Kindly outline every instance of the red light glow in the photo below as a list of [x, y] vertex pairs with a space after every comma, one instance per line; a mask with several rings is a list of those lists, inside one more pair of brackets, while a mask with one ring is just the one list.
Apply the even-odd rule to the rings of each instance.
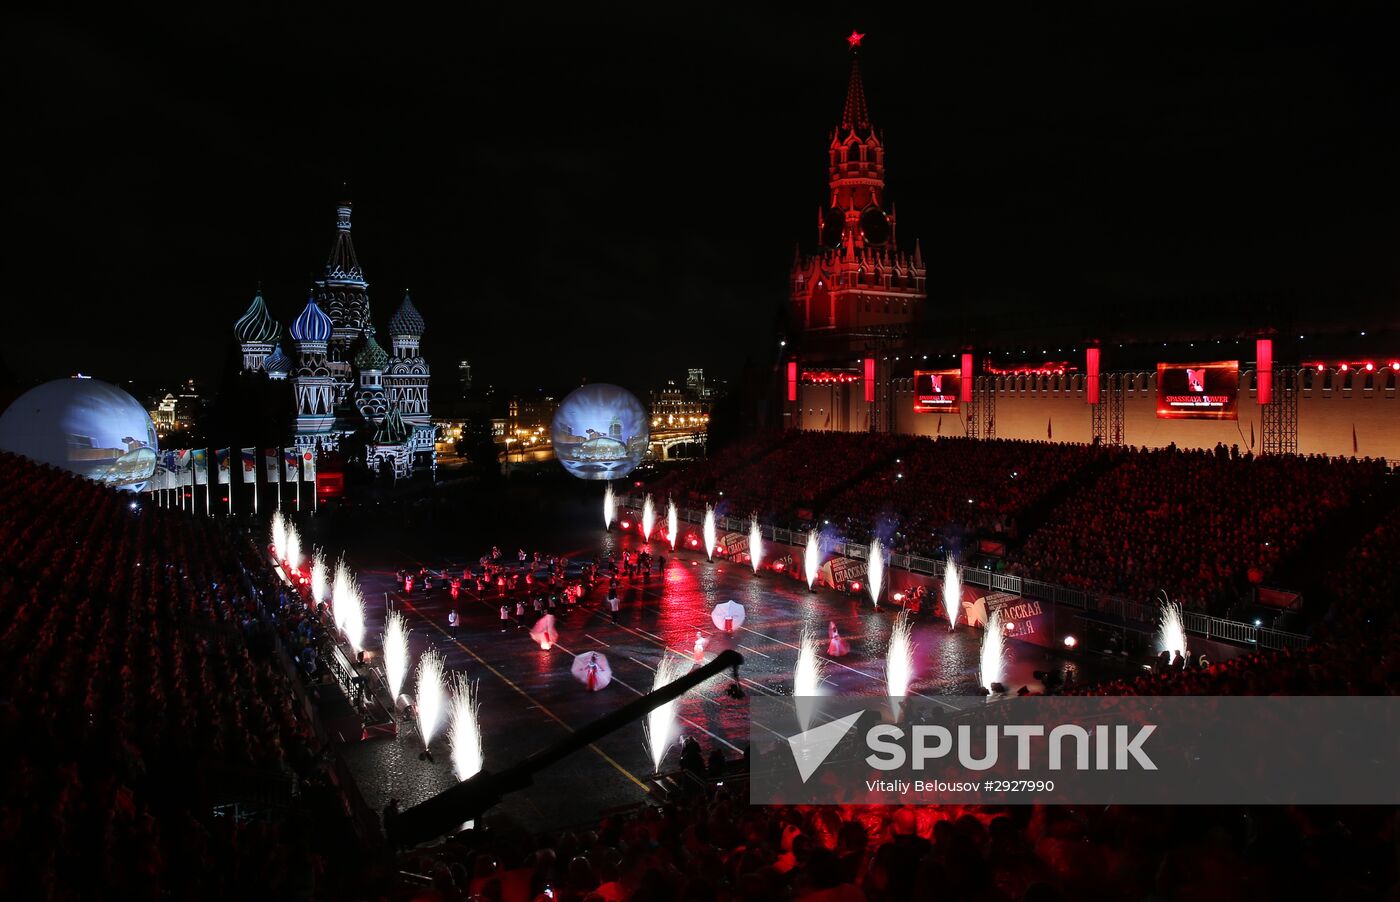
[[859, 33], [853, 29], [852, 33], [846, 38], [849, 46], [853, 50], [860, 46], [862, 40], [866, 35]]

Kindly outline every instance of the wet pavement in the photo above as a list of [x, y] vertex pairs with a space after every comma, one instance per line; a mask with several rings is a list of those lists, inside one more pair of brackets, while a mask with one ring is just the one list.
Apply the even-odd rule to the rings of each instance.
[[[848, 656], [826, 660], [824, 690], [830, 694], [884, 695], [883, 657], [896, 611], [826, 590], [810, 593], [802, 583], [771, 571], [755, 577], [746, 563], [707, 562], [702, 554], [667, 551], [664, 572], [653, 571], [650, 581], [623, 580], [619, 621], [614, 623], [603, 602], [605, 581], [577, 611], [558, 614], [559, 644], [545, 652], [532, 642], [526, 625], [501, 629], [499, 602], [490, 589], [483, 600], [464, 585], [459, 602], [461, 621], [454, 640], [447, 619], [453, 602], [443, 581], [406, 599], [395, 580], [398, 567], [462, 568], [469, 555], [438, 554], [425, 561], [389, 542], [347, 559], [359, 576], [366, 600], [366, 646], [377, 658], [386, 604], [402, 609], [410, 623], [411, 662], [430, 646], [444, 654], [448, 669], [478, 680], [486, 769], [498, 770], [546, 747], [585, 724], [650, 690], [658, 661], [666, 651], [693, 659], [697, 629], [706, 639], [705, 660], [730, 647], [745, 657], [739, 676], [745, 693], [790, 695], [800, 636], [810, 629], [825, 653], [828, 622], [834, 621], [851, 646]], [[538, 775], [534, 787], [508, 797], [495, 811], [534, 831], [587, 823], [606, 809], [645, 801], [652, 763], [640, 723], [624, 728]], [[431, 745], [435, 762], [420, 760], [421, 742], [415, 725], [404, 723], [398, 737], [369, 740], [347, 748], [347, 756], [366, 801], [378, 811], [393, 797], [407, 808], [453, 785], [445, 727]], [[946, 623], [927, 614], [913, 625], [915, 664], [912, 692], [957, 707], [987, 703], [976, 695], [981, 631], [963, 626], [950, 633]], [[697, 737], [706, 755], [717, 746], [728, 757], [738, 757], [749, 740], [748, 705], [727, 695], [729, 675], [714, 678], [686, 695], [678, 706], [680, 732]], [[567, 553], [576, 564], [599, 553], [639, 547], [640, 535], [605, 531], [599, 526], [559, 530], [564, 547], [533, 546], [546, 553]], [[1063, 664], [1038, 646], [1010, 643], [1006, 684], [1040, 688], [1031, 673]], [[588, 692], [569, 670], [574, 656], [589, 651], [607, 656], [614, 679], [602, 692]], [[732, 599], [746, 606], [747, 620], [732, 636], [716, 630], [708, 615], [715, 604]], [[661, 770], [677, 767], [678, 746], [670, 748]], [[1098, 677], [1093, 662], [1080, 662], [1081, 679]], [[414, 675], [411, 669], [405, 691], [412, 694]], [[501, 546], [510, 560], [516, 547]], [[654, 553], [666, 547], [653, 540]]]

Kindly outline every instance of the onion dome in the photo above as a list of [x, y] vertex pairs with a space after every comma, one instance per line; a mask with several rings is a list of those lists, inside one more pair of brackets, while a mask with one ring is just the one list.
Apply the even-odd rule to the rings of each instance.
[[283, 353], [280, 344], [274, 346], [272, 350], [263, 361], [263, 370], [271, 376], [284, 376], [290, 374], [292, 367], [291, 360]]
[[421, 315], [417, 310], [406, 291], [402, 302], [391, 318], [389, 332], [391, 336], [421, 336], [425, 330], [425, 323]]
[[389, 354], [379, 345], [375, 339], [373, 331], [366, 332], [364, 344], [354, 357], [353, 361], [356, 368], [362, 371], [372, 370], [377, 371], [382, 371], [389, 361]]
[[330, 317], [319, 308], [313, 296], [308, 301], [306, 306], [293, 322], [290, 328], [290, 333], [293, 340], [299, 342], [325, 342], [330, 339], [333, 329], [333, 323]]
[[410, 428], [404, 423], [399, 407], [394, 405], [376, 428], [374, 439], [375, 443], [387, 445], [401, 444], [407, 441], [411, 432]]
[[272, 318], [259, 289], [249, 307], [236, 323], [235, 334], [240, 343], [249, 344], [269, 344], [276, 341], [280, 333], [280, 325]]

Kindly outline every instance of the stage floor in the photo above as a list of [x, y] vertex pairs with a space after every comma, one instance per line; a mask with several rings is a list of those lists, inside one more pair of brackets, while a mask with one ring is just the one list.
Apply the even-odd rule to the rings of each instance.
[[[450, 591], [437, 579], [432, 590], [405, 598], [396, 582], [397, 567], [462, 567], [465, 557], [421, 561], [382, 548], [363, 568], [352, 556], [366, 599], [366, 647], [377, 656], [387, 603], [403, 611], [410, 623], [411, 662], [429, 645], [444, 654], [449, 669], [478, 680], [486, 768], [506, 767], [650, 689], [658, 661], [666, 650], [692, 659], [697, 628], [707, 637], [706, 659], [729, 647], [745, 656], [740, 678], [745, 693], [789, 695], [802, 631], [811, 630], [825, 653], [828, 622], [833, 620], [850, 645], [850, 654], [826, 662], [827, 694], [884, 695], [884, 654], [897, 608], [873, 609], [868, 597], [857, 600], [828, 590], [809, 593], [803, 584], [772, 571], [755, 578], [747, 563], [710, 562], [693, 552], [667, 553], [664, 574], [653, 570], [650, 581], [623, 580], [619, 621], [614, 625], [603, 601], [605, 582], [579, 610], [558, 616], [559, 644], [544, 652], [529, 637], [528, 625], [501, 630], [498, 598], [489, 590], [485, 600], [463, 586], [456, 640], [449, 629]], [[652, 763], [640, 723], [619, 731], [540, 774], [534, 787], [506, 799], [495, 811], [534, 831], [594, 822], [602, 810], [644, 801]], [[444, 727], [432, 744], [434, 762], [420, 761], [421, 742], [416, 726], [404, 724], [397, 738], [375, 739], [347, 747], [348, 759], [366, 801], [378, 811], [393, 797], [406, 809], [454, 784]], [[950, 634], [946, 622], [926, 613], [914, 626], [915, 660], [914, 693], [955, 707], [987, 703], [976, 695], [981, 631], [963, 626]], [[678, 730], [697, 739], [707, 755], [718, 746], [728, 759], [740, 756], [749, 738], [747, 703], [724, 694], [732, 679], [717, 676], [682, 699]], [[1064, 664], [1041, 647], [1011, 643], [1006, 685], [1040, 687], [1031, 673]], [[596, 530], [576, 547], [540, 550], [568, 554], [576, 565], [600, 552], [638, 548], [640, 535]], [[611, 686], [591, 694], [569, 673], [574, 655], [593, 651], [606, 655], [614, 673]], [[746, 606], [747, 620], [732, 636], [716, 630], [709, 617], [714, 604], [732, 599]], [[1077, 660], [1081, 682], [1120, 674], [1115, 664]], [[663, 771], [677, 767], [678, 747], [673, 746], [663, 763]], [[411, 669], [405, 691], [412, 695], [415, 675]]]

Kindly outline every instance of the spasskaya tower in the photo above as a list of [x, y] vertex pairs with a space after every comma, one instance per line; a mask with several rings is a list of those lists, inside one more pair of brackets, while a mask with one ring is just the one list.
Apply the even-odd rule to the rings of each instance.
[[885, 195], [885, 144], [871, 121], [860, 66], [859, 50], [862, 36], [854, 31], [847, 39], [851, 52], [851, 68], [842, 116], [827, 149], [829, 161], [829, 189], [817, 220], [818, 250], [809, 256], [798, 251], [793, 262], [790, 285], [791, 317], [800, 354], [822, 356], [864, 350], [872, 339], [880, 338], [883, 345], [899, 344], [922, 314], [926, 295], [926, 271], [917, 240], [910, 253], [898, 249], [895, 210]]

